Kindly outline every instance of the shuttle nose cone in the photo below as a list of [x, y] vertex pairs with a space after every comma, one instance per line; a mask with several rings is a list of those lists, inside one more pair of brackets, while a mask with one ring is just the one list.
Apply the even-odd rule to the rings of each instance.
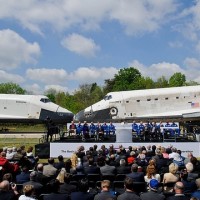
[[84, 110], [83, 110], [81, 111], [76, 114], [75, 113], [74, 120], [77, 121], [82, 121], [80, 122], [85, 121]]

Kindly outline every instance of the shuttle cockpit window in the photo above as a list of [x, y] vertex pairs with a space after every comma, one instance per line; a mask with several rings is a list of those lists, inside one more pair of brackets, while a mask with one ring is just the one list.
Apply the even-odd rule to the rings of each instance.
[[112, 95], [106, 95], [104, 98], [104, 100], [108, 100], [112, 99]]
[[44, 103], [52, 102], [51, 101], [51, 100], [47, 98], [41, 98], [40, 101]]

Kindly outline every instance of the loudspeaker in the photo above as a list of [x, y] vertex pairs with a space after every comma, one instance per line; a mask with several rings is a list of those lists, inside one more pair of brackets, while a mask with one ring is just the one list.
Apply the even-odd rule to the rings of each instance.
[[38, 156], [39, 158], [46, 159], [50, 157], [50, 143], [41, 143], [43, 144], [39, 144], [35, 145], [35, 156]]

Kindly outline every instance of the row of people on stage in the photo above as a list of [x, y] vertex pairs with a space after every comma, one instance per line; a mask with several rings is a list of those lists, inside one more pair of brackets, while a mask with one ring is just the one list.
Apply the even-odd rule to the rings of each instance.
[[78, 135], [83, 135], [87, 134], [94, 135], [100, 133], [101, 133], [108, 136], [109, 135], [112, 133], [114, 136], [115, 134], [115, 127], [111, 121], [109, 124], [109, 125], [105, 122], [101, 125], [102, 124], [98, 122], [96, 125], [92, 122], [89, 124], [85, 121], [83, 124], [80, 122], [77, 123], [79, 124], [75, 124], [74, 121], [72, 121], [69, 127], [69, 132], [72, 133], [76, 133]]
[[145, 131], [149, 133], [160, 133], [164, 134], [164, 132], [170, 132], [171, 135], [178, 134], [180, 134], [180, 131], [178, 123], [174, 122], [170, 123], [168, 122], [164, 123], [162, 122], [158, 123], [154, 122], [147, 122], [145, 125], [142, 121], [139, 123], [135, 123], [137, 122], [133, 121], [132, 126], [132, 132], [134, 132], [138, 135], [139, 135], [145, 132]]

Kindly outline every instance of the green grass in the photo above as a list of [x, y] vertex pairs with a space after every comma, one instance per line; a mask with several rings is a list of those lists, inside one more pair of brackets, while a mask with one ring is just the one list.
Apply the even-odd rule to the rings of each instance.
[[[32, 146], [34, 148], [33, 151], [34, 153], [35, 151], [35, 145], [39, 143], [39, 139], [37, 138], [5, 138], [7, 139], [1, 138], [0, 141], [0, 148], [7, 147], [19, 147], [23, 145], [25, 145], [25, 149], [27, 150], [29, 146]], [[39, 163], [47, 163], [47, 159], [41, 159], [40, 158]]]
[[19, 147], [23, 145], [25, 145], [26, 149], [30, 146], [36, 147], [34, 146], [39, 143], [39, 139], [37, 138], [17, 138], [11, 137], [13, 138], [9, 137], [11, 138], [1, 138], [0, 141], [0, 148], [7, 147]]
[[8, 129], [7, 133], [8, 132], [43, 132], [47, 129], [46, 128], [44, 124], [35, 124], [37, 125], [33, 124], [2, 124], [1, 122], [0, 126], [0, 130], [2, 130], [2, 132], [6, 129]]

